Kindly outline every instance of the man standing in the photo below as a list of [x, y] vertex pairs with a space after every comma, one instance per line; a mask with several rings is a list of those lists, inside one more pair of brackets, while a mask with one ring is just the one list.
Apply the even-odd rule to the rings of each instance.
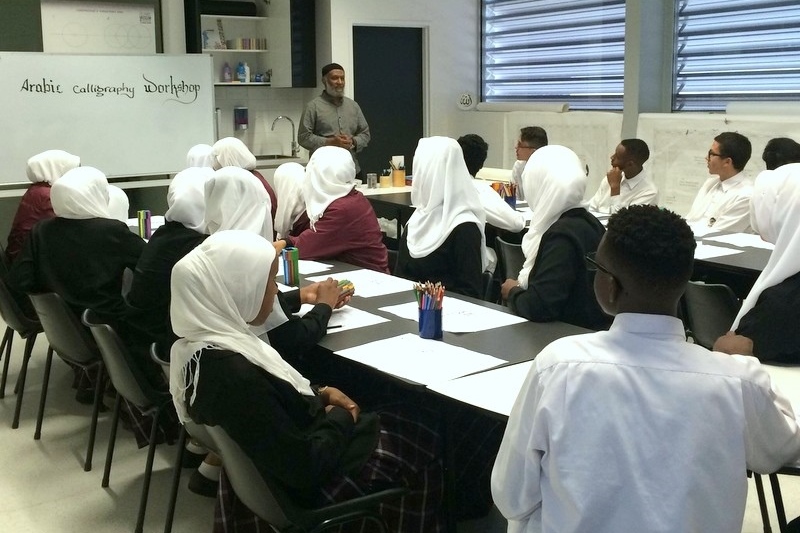
[[610, 330], [557, 339], [538, 354], [515, 402], [492, 474], [492, 492], [496, 506], [509, 521], [509, 532], [616, 533], [621, 531], [686, 533], [741, 531], [747, 495], [746, 469], [766, 474], [800, 458], [800, 431], [789, 401], [777, 394], [765, 369], [752, 357], [722, 354], [686, 342], [683, 324], [676, 316], [681, 295], [692, 272], [695, 241], [688, 225], [676, 214], [655, 206], [633, 205], [612, 215], [595, 257], [587, 254], [587, 262], [597, 268], [593, 289], [602, 310], [615, 317]]
[[707, 179], [698, 193], [686, 218], [695, 233], [701, 235], [712, 231], [751, 232], [749, 210], [749, 205], [753, 189], [753, 181], [742, 174], [743, 169], [750, 158], [752, 149], [750, 141], [744, 136], [735, 132], [724, 132], [715, 137], [706, 158], [708, 171], [713, 177]]
[[589, 208], [595, 212], [612, 214], [623, 207], [636, 204], [658, 205], [658, 190], [648, 172], [644, 170], [643, 165], [649, 158], [650, 153], [647, 144], [641, 139], [624, 139], [617, 147], [611, 157], [611, 168], [606, 175], [606, 179], [602, 181], [598, 190], [589, 203]]
[[542, 128], [538, 126], [529, 126], [521, 129], [519, 137], [515, 147], [515, 153], [516, 161], [512, 169], [511, 181], [516, 187], [516, 196], [518, 200], [525, 200], [525, 194], [522, 185], [522, 174], [528, 160], [537, 149], [542, 147], [548, 145], [548, 139], [546, 131]]
[[369, 127], [359, 106], [354, 100], [344, 96], [345, 74], [343, 67], [335, 62], [322, 67], [322, 79], [324, 86], [324, 91], [307, 105], [300, 122], [298, 133], [298, 143], [312, 154], [317, 149], [323, 146], [334, 146], [347, 149], [352, 155], [356, 168], [356, 178], [362, 178], [362, 172], [355, 154], [367, 146], [370, 140]]

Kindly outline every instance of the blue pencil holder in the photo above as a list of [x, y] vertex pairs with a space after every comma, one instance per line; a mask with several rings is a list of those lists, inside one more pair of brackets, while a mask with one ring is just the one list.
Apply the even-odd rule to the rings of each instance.
[[441, 340], [443, 336], [442, 323], [442, 309], [419, 309], [419, 334], [421, 338]]
[[513, 209], [516, 209], [516, 194], [511, 194], [513, 195], [507, 196], [504, 198], [505, 202]]

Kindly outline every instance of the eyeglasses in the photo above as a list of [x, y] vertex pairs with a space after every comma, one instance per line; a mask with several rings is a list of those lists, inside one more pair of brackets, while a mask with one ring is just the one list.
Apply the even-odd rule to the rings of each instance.
[[520, 143], [517, 143], [515, 147], [515, 149], [533, 149], [533, 147], [532, 146], [524, 145]]
[[584, 257], [586, 265], [587, 271], [592, 272], [600, 271], [614, 279], [614, 280], [621, 288], [622, 285], [617, 277], [607, 268], [601, 264], [596, 261], [596, 252], [589, 252]]
[[709, 150], [707, 154], [707, 159], [709, 159], [712, 157], [716, 156], [717, 157], [723, 158], [727, 157], [722, 154], [713, 152], [712, 150]]

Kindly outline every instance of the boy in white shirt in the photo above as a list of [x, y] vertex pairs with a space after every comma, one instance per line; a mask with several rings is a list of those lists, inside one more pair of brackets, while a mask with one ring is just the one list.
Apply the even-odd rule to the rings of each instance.
[[648, 171], [644, 169], [643, 164], [649, 159], [650, 153], [648, 146], [642, 139], [624, 139], [617, 147], [611, 157], [611, 168], [606, 175], [606, 179], [602, 181], [598, 190], [589, 203], [589, 209], [596, 212], [610, 214], [630, 205], [639, 204], [658, 205], [658, 190], [651, 178]]

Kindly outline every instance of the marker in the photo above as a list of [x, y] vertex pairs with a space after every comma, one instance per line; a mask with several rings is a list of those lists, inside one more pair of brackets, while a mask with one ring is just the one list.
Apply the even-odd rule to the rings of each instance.
[[340, 325], [334, 325], [332, 326], [328, 326], [327, 329], [335, 329], [343, 327]]

